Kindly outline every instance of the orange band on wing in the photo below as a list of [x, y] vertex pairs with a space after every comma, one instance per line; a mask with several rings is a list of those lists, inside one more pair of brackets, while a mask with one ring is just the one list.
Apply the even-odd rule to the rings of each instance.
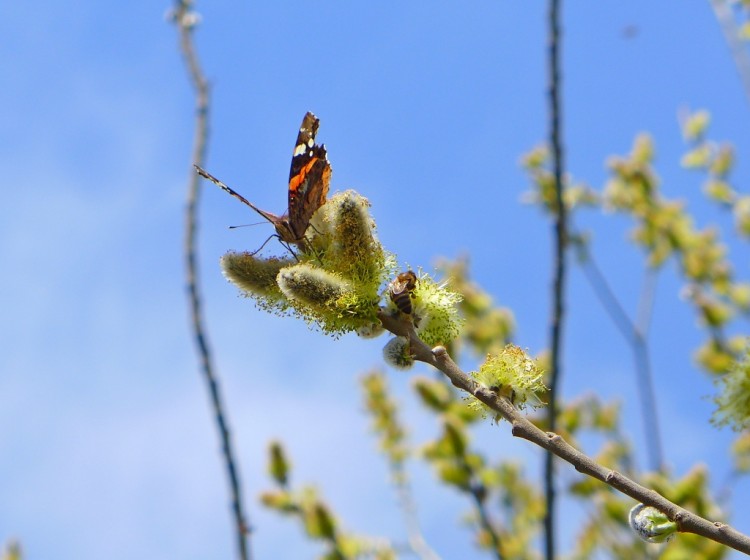
[[301, 169], [299, 173], [290, 179], [289, 184], [289, 190], [295, 192], [297, 191], [300, 186], [304, 181], [308, 173], [312, 168], [315, 163], [320, 158], [314, 157]]

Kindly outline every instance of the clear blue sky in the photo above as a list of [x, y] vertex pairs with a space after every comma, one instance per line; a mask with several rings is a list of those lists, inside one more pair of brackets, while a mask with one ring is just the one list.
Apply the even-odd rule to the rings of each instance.
[[[0, 77], [0, 156], [4, 181], [0, 244], [2, 311], [0, 366], [0, 541], [17, 536], [31, 559], [231, 558], [233, 551], [225, 484], [214, 428], [188, 328], [181, 247], [184, 195], [193, 130], [192, 105], [174, 29], [164, 18], [169, 2], [39, 2], [8, 2], [0, 22], [4, 67]], [[332, 191], [354, 188], [370, 199], [382, 240], [403, 262], [430, 269], [436, 257], [471, 253], [473, 276], [517, 317], [517, 342], [535, 352], [547, 345], [551, 229], [538, 210], [518, 203], [527, 183], [517, 160], [546, 137], [545, 14], [542, 3], [503, 2], [439, 3], [421, 1], [374, 3], [197, 3], [204, 20], [196, 35], [202, 63], [214, 86], [209, 169], [263, 208], [280, 212], [295, 133], [305, 110], [316, 112], [334, 169]], [[403, 539], [404, 533], [383, 463], [370, 436], [356, 380], [362, 372], [380, 365], [383, 340], [328, 339], [291, 320], [263, 315], [221, 278], [217, 258], [228, 249], [255, 249], [271, 230], [265, 226], [229, 231], [225, 226], [256, 219], [234, 200], [208, 185], [201, 210], [201, 259], [208, 326], [230, 411], [250, 516], [258, 534], [252, 543], [258, 558], [310, 558], [318, 549], [305, 541], [298, 526], [262, 511], [256, 496], [270, 485], [264, 471], [268, 439], [283, 439], [294, 463], [294, 482], [315, 482], [352, 531]], [[564, 124], [569, 170], [597, 189], [606, 180], [605, 158], [628, 151], [637, 132], [650, 131], [657, 142], [657, 169], [666, 196], [687, 200], [702, 226], [728, 217], [701, 200], [701, 178], [678, 168], [683, 145], [675, 115], [682, 106], [712, 111], [712, 137], [735, 141], [740, 162], [734, 176], [739, 187], [747, 186], [750, 113], [723, 38], [707, 1], [638, 2], [564, 5]], [[670, 265], [660, 280], [654, 320], [654, 364], [668, 461], [678, 476], [695, 463], [707, 463], [716, 489], [727, 480], [731, 434], [709, 427], [711, 384], [691, 363], [690, 352], [703, 340], [692, 313], [679, 298], [680, 283]], [[593, 392], [622, 401], [626, 429], [646, 464], [629, 351], [575, 269], [571, 273], [564, 393], [568, 398]], [[430, 471], [416, 463], [413, 473], [426, 538], [446, 558], [478, 557], [458, 520], [469, 504], [436, 484]], [[642, 257], [625, 242], [630, 223], [620, 218], [585, 216], [580, 225], [594, 229], [596, 255], [628, 308], [635, 308]], [[416, 442], [426, 441], [437, 429], [408, 391], [410, 374], [389, 372]], [[499, 427], [487, 426], [476, 443], [527, 462], [533, 472], [540, 454]], [[747, 479], [734, 483], [736, 527], [750, 533]], [[734, 245], [738, 275], [748, 278], [747, 245]], [[570, 481], [574, 471], [561, 466], [562, 479]]]

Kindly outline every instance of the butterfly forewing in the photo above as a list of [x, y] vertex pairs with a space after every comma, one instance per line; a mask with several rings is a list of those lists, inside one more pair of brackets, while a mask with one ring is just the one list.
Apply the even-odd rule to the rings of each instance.
[[332, 170], [328, 160], [325, 146], [315, 144], [315, 137], [320, 121], [312, 113], [308, 112], [303, 119], [298, 136], [293, 155], [290, 172], [288, 195], [288, 219], [291, 229], [298, 238], [303, 238], [313, 214], [325, 203], [329, 188]]
[[331, 168], [325, 147], [314, 143], [320, 120], [309, 111], [304, 117], [298, 133], [292, 160], [288, 188], [288, 212], [280, 216], [261, 210], [235, 191], [200, 167], [195, 166], [199, 174], [213, 182], [225, 191], [251, 208], [273, 224], [279, 237], [287, 244], [296, 244], [304, 249], [306, 245], [305, 234], [312, 216], [326, 201], [331, 175]]

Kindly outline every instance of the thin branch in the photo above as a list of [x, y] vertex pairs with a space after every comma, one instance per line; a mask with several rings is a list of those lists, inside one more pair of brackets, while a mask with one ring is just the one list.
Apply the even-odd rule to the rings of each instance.
[[656, 275], [652, 269], [648, 269], [644, 283], [638, 308], [638, 323], [634, 324], [625, 311], [589, 251], [585, 250], [581, 265], [585, 275], [602, 306], [622, 335], [630, 344], [635, 364], [636, 382], [643, 420], [645, 440], [647, 445], [650, 470], [661, 471], [663, 467], [663, 456], [651, 365], [647, 335], [653, 303], [653, 298]]
[[654, 306], [656, 287], [656, 282], [658, 278], [658, 270], [652, 266], [647, 266], [645, 271], [635, 324], [635, 329], [643, 338], [647, 338], [649, 333]]
[[647, 267], [638, 308], [637, 318], [634, 327], [634, 344], [633, 349], [636, 367], [637, 385], [639, 391], [647, 445], [650, 459], [650, 468], [655, 471], [664, 471], [664, 466], [663, 452], [661, 442], [661, 432], [656, 401], [653, 373], [651, 368], [650, 351], [648, 343], [648, 334], [654, 303], [654, 298], [657, 274], [655, 268]]
[[391, 461], [392, 477], [396, 482], [396, 486], [399, 500], [399, 504], [403, 514], [408, 536], [409, 546], [414, 553], [422, 560], [440, 560], [439, 556], [429, 545], [424, 538], [420, 528], [416, 509], [407, 475], [402, 463], [395, 463]]
[[[561, 374], [561, 353], [564, 312], [564, 290], [566, 274], [566, 266], [565, 256], [567, 241], [567, 211], [564, 201], [564, 165], [561, 126], [562, 117], [561, 110], [560, 39], [560, 0], [549, 0], [548, 8], [549, 42], [548, 58], [549, 88], [550, 140], [556, 200], [555, 227], [554, 269], [552, 303], [550, 357], [550, 384], [548, 418], [548, 426], [553, 432], [556, 428], [557, 412], [557, 399]], [[545, 532], [545, 556], [547, 560], [555, 560], [555, 491], [554, 458], [550, 452], [545, 457], [544, 472], [545, 499], [546, 507], [544, 522]]]
[[470, 492], [474, 500], [481, 528], [486, 532], [490, 539], [493, 551], [497, 560], [503, 560], [500, 537], [497, 533], [486, 508], [486, 488], [477, 478], [474, 474], [472, 467], [464, 460], [462, 466], [464, 470], [469, 476], [471, 481], [470, 486]]
[[744, 90], [747, 100], [750, 101], [750, 56], [747, 51], [745, 45], [739, 35], [739, 30], [730, 7], [725, 0], [710, 0], [713, 10], [727, 42]]
[[196, 121], [189, 177], [185, 223], [184, 252], [186, 261], [187, 283], [193, 332], [199, 354], [201, 369], [209, 390], [211, 401], [220, 438], [223, 456], [230, 486], [231, 499], [239, 557], [243, 560], [249, 560], [251, 556], [248, 540], [249, 528], [243, 511], [240, 482], [218, 379], [214, 368], [203, 318], [196, 254], [197, 218], [200, 190], [198, 175], [193, 170], [193, 165], [204, 165], [208, 134], [209, 86], [203, 74], [193, 45], [192, 32], [197, 16], [192, 10], [192, 0], [177, 0], [172, 15], [179, 31], [180, 47], [187, 66], [190, 81], [196, 93]]
[[620, 473], [604, 467], [566, 442], [562, 437], [554, 433], [542, 431], [523, 416], [508, 399], [477, 383], [456, 365], [442, 345], [431, 349], [418, 336], [412, 323], [407, 319], [394, 317], [385, 312], [380, 312], [379, 318], [384, 327], [393, 334], [409, 339], [411, 352], [415, 359], [432, 366], [446, 375], [453, 385], [473, 396], [498, 413], [511, 424], [511, 431], [514, 436], [530, 441], [569, 463], [579, 472], [605, 483], [641, 503], [655, 507], [676, 523], [679, 531], [699, 535], [750, 555], [750, 537], [721, 522], [712, 522], [686, 510], [654, 491], [639, 484]]

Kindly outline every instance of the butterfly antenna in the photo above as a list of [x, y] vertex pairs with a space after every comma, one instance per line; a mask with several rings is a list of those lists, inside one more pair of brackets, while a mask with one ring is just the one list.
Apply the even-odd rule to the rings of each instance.
[[194, 166], [199, 175], [209, 180], [218, 186], [223, 190], [254, 210], [268, 221], [275, 224], [274, 220], [272, 215], [261, 210], [251, 203], [241, 195], [232, 189], [227, 185], [203, 169], [199, 166], [194, 164]]
[[266, 223], [264, 222], [259, 222], [255, 223], [249, 224], [236, 225], [228, 226], [228, 229], [235, 229], [239, 228], [255, 226], [259, 225], [263, 225]]

